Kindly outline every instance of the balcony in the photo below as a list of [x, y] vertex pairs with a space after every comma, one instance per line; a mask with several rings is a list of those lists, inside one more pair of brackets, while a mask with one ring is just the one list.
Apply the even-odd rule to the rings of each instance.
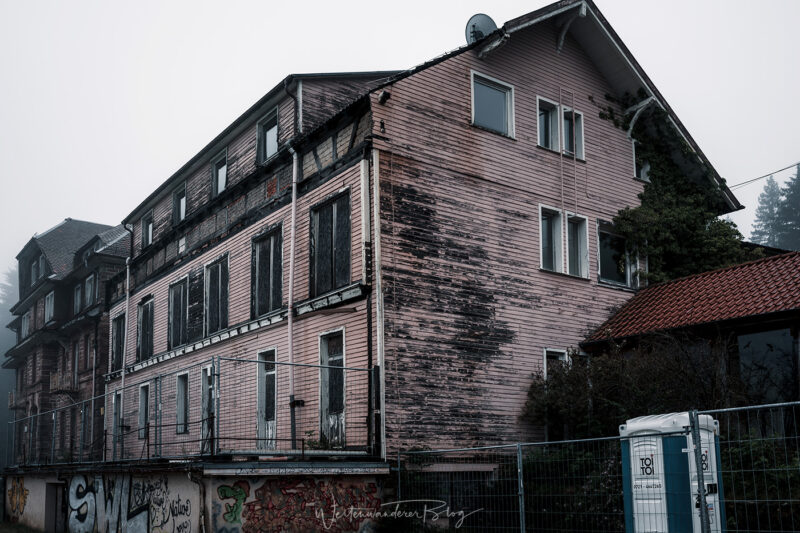
[[75, 376], [71, 374], [50, 373], [50, 392], [57, 393], [75, 394], [79, 392], [79, 388]]

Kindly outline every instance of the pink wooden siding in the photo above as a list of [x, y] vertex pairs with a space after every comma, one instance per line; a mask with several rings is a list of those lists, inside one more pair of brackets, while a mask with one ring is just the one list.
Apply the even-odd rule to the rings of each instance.
[[[535, 29], [516, 33], [506, 45], [482, 60], [471, 50], [387, 87], [393, 96], [382, 106], [373, 94], [374, 124], [384, 121], [388, 141], [375, 140], [381, 151], [381, 237], [386, 324], [386, 410], [387, 440], [390, 450], [424, 445], [433, 447], [493, 444], [537, 437], [536, 428], [524, 428], [519, 421], [532, 373], [542, 370], [543, 349], [576, 347], [586, 333], [632, 293], [597, 284], [597, 219], [610, 220], [620, 208], [636, 204], [642, 185], [633, 180], [631, 143], [625, 133], [597, 116], [610, 88], [575, 42], [568, 38], [561, 53], [556, 53], [557, 31], [551, 25], [537, 25]], [[589, 280], [539, 270], [539, 204], [553, 206], [588, 217]], [[584, 113], [585, 161], [575, 162], [537, 146], [537, 95], [559, 102], [559, 95], [564, 103]], [[471, 126], [471, 69], [514, 86], [515, 139]]]
[[363, 94], [369, 89], [377, 84], [380, 80], [373, 77], [355, 77], [351, 78], [335, 77], [333, 78], [319, 78], [303, 79], [302, 83], [303, 89], [303, 110], [302, 114], [303, 122], [303, 132], [308, 133]]

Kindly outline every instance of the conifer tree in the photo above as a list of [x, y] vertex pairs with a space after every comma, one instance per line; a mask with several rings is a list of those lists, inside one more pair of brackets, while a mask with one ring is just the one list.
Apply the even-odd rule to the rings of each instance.
[[759, 196], [759, 203], [755, 215], [755, 219], [751, 236], [751, 241], [760, 244], [773, 247], [777, 247], [779, 238], [781, 231], [781, 220], [780, 216], [781, 200], [781, 190], [774, 178], [770, 175], [762, 192]]
[[778, 212], [781, 222], [781, 230], [779, 234], [778, 247], [793, 250], [800, 250], [800, 164], [798, 164], [795, 176], [788, 181], [786, 185], [782, 190], [783, 196]]

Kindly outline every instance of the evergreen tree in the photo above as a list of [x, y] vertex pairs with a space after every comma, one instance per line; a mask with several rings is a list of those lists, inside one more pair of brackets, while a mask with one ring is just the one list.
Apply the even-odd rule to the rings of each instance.
[[762, 193], [760, 194], [751, 236], [751, 241], [760, 244], [773, 247], [777, 247], [780, 233], [781, 233], [781, 219], [780, 215], [781, 199], [781, 190], [774, 178], [770, 176], [767, 181]]
[[793, 250], [800, 250], [800, 164], [798, 164], [796, 173], [794, 177], [790, 179], [782, 191], [783, 195], [783, 199], [780, 205], [778, 212], [782, 223], [778, 241], [778, 246], [782, 248]]

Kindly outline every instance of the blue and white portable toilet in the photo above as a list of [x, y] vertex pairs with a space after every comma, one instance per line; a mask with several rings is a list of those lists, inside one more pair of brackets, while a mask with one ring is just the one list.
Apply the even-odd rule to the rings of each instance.
[[[684, 412], [635, 418], [620, 426], [622, 453], [625, 523], [626, 533], [701, 533], [701, 529], [695, 457], [693, 453], [693, 439], [689, 427], [689, 414]], [[711, 532], [724, 533], [725, 520], [719, 458], [719, 423], [708, 415], [698, 415], [701, 448], [702, 480], [706, 488], [706, 496]]]

